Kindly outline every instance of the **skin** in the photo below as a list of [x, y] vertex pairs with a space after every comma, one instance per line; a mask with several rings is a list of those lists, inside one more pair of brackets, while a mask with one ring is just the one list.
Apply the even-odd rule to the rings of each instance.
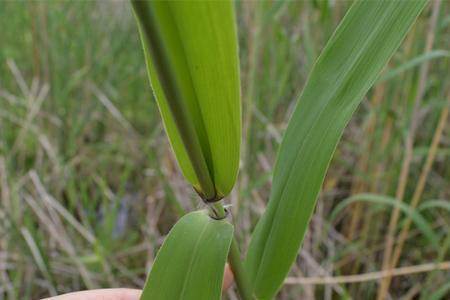
[[[139, 300], [141, 294], [141, 290], [131, 289], [100, 289], [96, 290], [84, 291], [66, 294], [50, 298], [46, 298], [41, 300]], [[233, 282], [233, 275], [227, 263], [224, 274], [223, 290], [224, 292], [229, 289]]]
[[141, 294], [141, 290], [125, 289], [100, 289], [96, 290], [84, 291], [66, 294], [50, 298], [42, 299], [45, 300], [138, 300]]

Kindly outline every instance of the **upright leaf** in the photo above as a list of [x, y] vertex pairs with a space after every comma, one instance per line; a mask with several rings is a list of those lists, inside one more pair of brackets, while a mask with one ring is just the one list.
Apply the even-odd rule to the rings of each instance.
[[322, 52], [312, 71], [290, 121], [280, 148], [274, 172], [272, 190], [267, 210], [257, 225], [251, 241], [246, 261], [246, 266], [250, 276], [255, 294], [259, 299], [271, 299], [279, 288], [288, 272], [296, 256], [314, 208], [319, 190], [324, 178], [325, 173], [344, 128], [358, 105], [402, 40], [426, 3], [426, 0], [393, 1], [389, 0], [372, 1], [368, 0], [355, 1]]
[[204, 211], [197, 211], [186, 215], [173, 227], [158, 253], [140, 300], [179, 300], [209, 300], [220, 299], [225, 264], [233, 233], [233, 226], [225, 220], [214, 220]]
[[227, 195], [234, 185], [238, 169], [240, 142], [240, 92], [239, 67], [234, 9], [232, 1], [133, 1], [134, 10], [138, 19], [151, 83], [170, 141], [185, 177], [206, 200], [215, 201]]

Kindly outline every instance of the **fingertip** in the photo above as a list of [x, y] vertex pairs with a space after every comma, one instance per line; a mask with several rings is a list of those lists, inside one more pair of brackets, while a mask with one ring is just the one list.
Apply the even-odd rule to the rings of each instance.
[[66, 294], [58, 296], [51, 298], [41, 299], [44, 300], [139, 300], [142, 292], [136, 289], [116, 288], [118, 289], [103, 289], [83, 291]]
[[133, 289], [121, 289], [122, 294], [122, 298], [118, 298], [121, 300], [139, 300], [140, 296], [141, 296], [142, 292], [141, 290]]

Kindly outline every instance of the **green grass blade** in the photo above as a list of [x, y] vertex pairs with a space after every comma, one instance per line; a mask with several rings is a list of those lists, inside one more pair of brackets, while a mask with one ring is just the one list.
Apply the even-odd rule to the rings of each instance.
[[430, 300], [434, 300], [447, 299], [444, 297], [448, 297], [448, 296], [450, 292], [450, 282], [448, 282], [440, 287], [434, 292], [430, 295], [428, 295], [427, 299]]
[[237, 52], [237, 38], [233, 3], [229, 1], [201, 1], [197, 2], [181, 1], [132, 1], [139, 23], [150, 80], [164, 123], [168, 135], [183, 173], [188, 180], [206, 199], [217, 200], [227, 195], [231, 190], [235, 182], [238, 168], [240, 145], [240, 93], [239, 64]]
[[433, 50], [433, 51], [420, 55], [409, 61], [399, 66], [388, 71], [380, 77], [378, 81], [389, 80], [415, 67], [417, 67], [424, 63], [425, 61], [442, 58], [450, 58], [450, 52], [445, 50]]
[[450, 212], [450, 201], [448, 200], [443, 200], [438, 199], [434, 200], [430, 200], [425, 202], [418, 207], [418, 211], [421, 211], [431, 209], [435, 209], [448, 210], [446, 211]]
[[425, 0], [418, 1], [355, 1], [322, 52], [312, 71], [290, 121], [277, 157], [270, 200], [265, 213], [257, 225], [249, 247], [246, 264], [256, 296], [260, 299], [270, 299], [276, 293], [296, 256], [314, 208], [319, 190], [324, 178], [325, 173], [344, 128], [364, 95], [376, 80], [382, 69], [399, 45], [425, 5]]
[[396, 206], [406, 215], [412, 220], [417, 227], [433, 246], [437, 249], [439, 248], [439, 239], [435, 233], [431, 225], [427, 221], [420, 213], [418, 210], [414, 210], [408, 205], [402, 202], [397, 201], [395, 198], [384, 195], [366, 194], [359, 194], [350, 197], [340, 202], [334, 209], [330, 215], [329, 219], [332, 223], [337, 215], [347, 206], [352, 203], [357, 202], [366, 202], [386, 205], [391, 206]]
[[233, 234], [233, 226], [225, 220], [216, 220], [211, 218], [206, 211], [197, 211], [186, 215], [173, 227], [159, 251], [144, 288], [141, 300], [171, 300], [175, 299], [194, 300], [220, 299], [222, 286], [224, 269]]

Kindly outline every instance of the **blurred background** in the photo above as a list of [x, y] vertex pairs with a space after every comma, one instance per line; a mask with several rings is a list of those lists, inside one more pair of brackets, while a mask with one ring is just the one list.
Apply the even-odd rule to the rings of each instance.
[[[167, 140], [147, 78], [143, 54], [129, 3], [124, 1], [14, 1], [0, 0], [0, 299], [33, 299], [81, 289], [104, 287], [142, 287], [157, 250], [171, 226], [184, 212], [201, 207], [201, 203], [182, 177]], [[383, 258], [389, 236], [394, 242], [395, 269], [387, 299], [450, 299], [450, 121], [447, 114], [450, 98], [450, 1], [444, 0], [428, 5], [350, 122], [331, 163], [310, 227], [286, 284], [278, 295], [278, 299], [375, 299], [380, 282], [389, 280]], [[350, 1], [328, 0], [305, 1], [237, 1], [237, 9], [242, 81], [243, 131], [240, 172], [237, 186], [226, 202], [231, 205], [238, 238], [245, 249], [258, 218], [263, 212], [269, 196], [274, 159], [291, 113], [309, 73], [321, 50], [350, 5]], [[226, 299], [238, 299], [232, 289]]]

